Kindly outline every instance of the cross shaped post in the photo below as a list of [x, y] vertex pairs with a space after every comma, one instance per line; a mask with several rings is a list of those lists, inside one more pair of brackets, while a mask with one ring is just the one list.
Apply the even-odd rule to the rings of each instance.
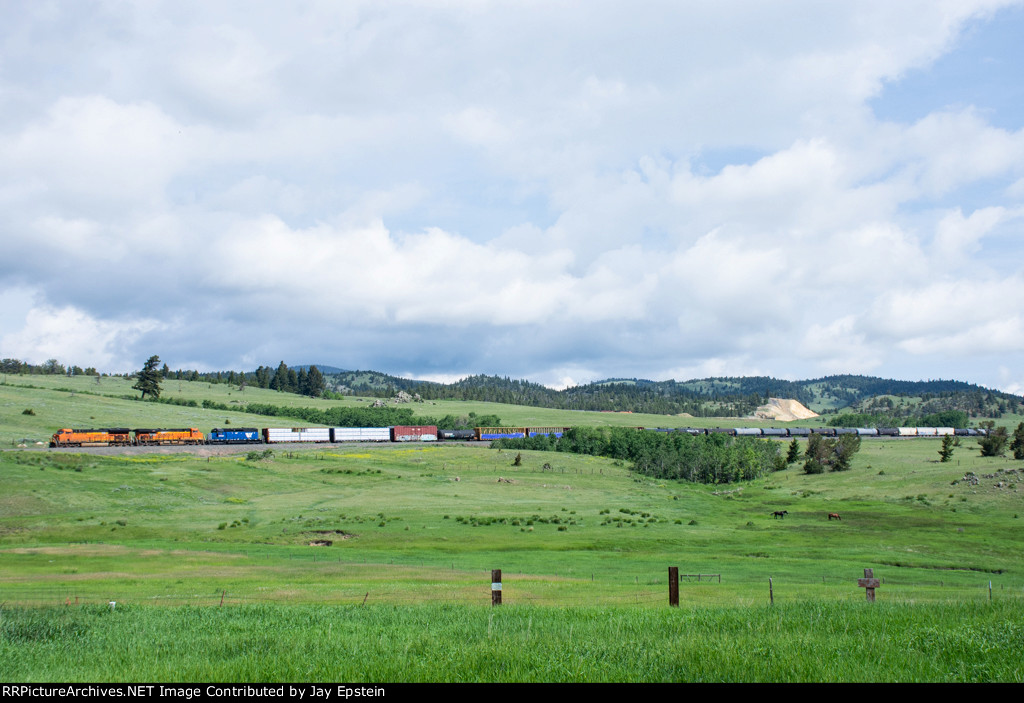
[[858, 586], [866, 589], [866, 598], [868, 602], [875, 602], [875, 588], [879, 587], [880, 583], [879, 579], [873, 577], [873, 569], [865, 568], [864, 571], [864, 578], [858, 579]]

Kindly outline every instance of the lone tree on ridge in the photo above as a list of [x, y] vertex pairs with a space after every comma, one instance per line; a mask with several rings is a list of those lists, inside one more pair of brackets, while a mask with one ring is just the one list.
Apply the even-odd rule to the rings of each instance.
[[138, 380], [132, 389], [139, 390], [142, 394], [142, 400], [148, 394], [154, 399], [159, 398], [161, 390], [160, 383], [163, 377], [158, 367], [160, 360], [158, 356], [154, 355], [147, 360], [143, 369], [139, 374]]

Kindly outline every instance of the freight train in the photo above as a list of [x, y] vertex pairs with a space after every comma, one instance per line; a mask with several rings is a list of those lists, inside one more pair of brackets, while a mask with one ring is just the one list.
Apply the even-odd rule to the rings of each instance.
[[[205, 435], [196, 428], [174, 429], [138, 429], [116, 428], [94, 429], [61, 429], [52, 436], [49, 447], [152, 446], [178, 445], [379, 442], [486, 441], [540, 436], [561, 437], [572, 428], [564, 427], [479, 427], [472, 430], [440, 430], [435, 426], [393, 426], [389, 427], [271, 428], [215, 428]], [[653, 428], [635, 427], [637, 431], [677, 432], [695, 435], [710, 434], [778, 438], [806, 438], [813, 434], [832, 436], [848, 434], [871, 437], [906, 437], [985, 436], [985, 429], [957, 429], [946, 427], [852, 428], [810, 428], [804, 427], [782, 428]]]

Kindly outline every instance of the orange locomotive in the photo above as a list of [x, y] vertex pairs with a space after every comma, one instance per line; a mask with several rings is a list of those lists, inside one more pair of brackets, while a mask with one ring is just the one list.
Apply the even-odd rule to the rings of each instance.
[[135, 429], [135, 444], [140, 446], [151, 445], [171, 445], [184, 444], [193, 445], [206, 443], [204, 435], [195, 428], [187, 428], [185, 429]]
[[61, 429], [52, 436], [49, 447], [66, 447], [75, 446], [79, 447], [100, 446], [128, 446], [134, 443], [128, 428], [108, 428], [106, 429]]

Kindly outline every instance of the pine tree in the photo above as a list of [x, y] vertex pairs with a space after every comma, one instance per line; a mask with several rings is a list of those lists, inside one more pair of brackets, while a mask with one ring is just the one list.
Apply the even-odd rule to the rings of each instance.
[[834, 456], [830, 465], [830, 470], [835, 471], [845, 471], [851, 469], [852, 459], [853, 455], [859, 451], [861, 442], [860, 436], [855, 434], [844, 434], [833, 441], [833, 448]]
[[987, 431], [987, 435], [977, 439], [981, 450], [981, 456], [987, 456], [992, 457], [1005, 455], [1007, 445], [1009, 438], [1006, 426], [995, 427], [994, 421], [989, 420], [981, 423], [981, 427]]
[[800, 449], [798, 440], [795, 437], [790, 444], [786, 458], [786, 463], [791, 464], [795, 463], [799, 460], [800, 454]]
[[323, 375], [316, 366], [311, 366], [307, 376], [307, 386], [304, 393], [312, 397], [321, 397], [326, 389], [326, 382]]
[[1013, 452], [1014, 459], [1020, 460], [1024, 458], [1024, 422], [1018, 423], [1018, 425], [1013, 434], [1013, 439], [1010, 445], [1010, 448]]
[[945, 435], [942, 440], [942, 444], [939, 453], [941, 463], [949, 462], [954, 452], [954, 440], [953, 436]]
[[159, 357], [154, 355], [149, 358], [145, 364], [143, 369], [139, 374], [137, 383], [132, 388], [140, 391], [143, 399], [149, 394], [154, 399], [159, 398], [161, 392], [160, 383], [163, 378], [161, 372], [157, 368], [160, 363]]
[[810, 434], [807, 445], [804, 456], [805, 456], [804, 473], [808, 474], [819, 474], [824, 472], [826, 458], [829, 451], [824, 439], [820, 434]]
[[284, 392], [289, 390], [288, 383], [288, 368], [284, 361], [282, 360], [270, 381], [269, 386], [270, 389]]

